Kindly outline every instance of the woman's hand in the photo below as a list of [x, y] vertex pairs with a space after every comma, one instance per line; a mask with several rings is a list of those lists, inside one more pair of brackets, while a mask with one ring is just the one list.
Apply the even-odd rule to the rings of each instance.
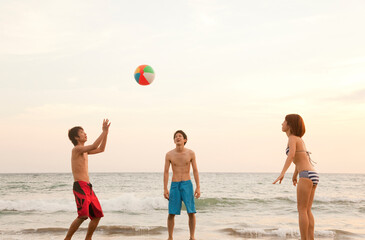
[[280, 185], [283, 179], [285, 174], [281, 173], [277, 179], [272, 183], [275, 184], [279, 181], [279, 183]]
[[292, 181], [294, 186], [298, 185], [297, 184], [297, 177], [295, 176], [293, 176]]

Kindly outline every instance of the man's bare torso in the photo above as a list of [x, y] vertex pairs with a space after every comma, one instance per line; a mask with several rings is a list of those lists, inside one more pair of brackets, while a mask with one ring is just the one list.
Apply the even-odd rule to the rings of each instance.
[[71, 163], [72, 165], [72, 171], [74, 179], [74, 181], [82, 181], [89, 182], [88, 167], [88, 154], [87, 152], [79, 154], [74, 148], [72, 151]]
[[172, 181], [174, 182], [185, 181], [190, 180], [190, 166], [192, 159], [192, 151], [189, 149], [185, 148], [181, 151], [178, 151], [174, 149], [167, 153], [168, 158], [171, 164], [173, 173], [172, 177]]

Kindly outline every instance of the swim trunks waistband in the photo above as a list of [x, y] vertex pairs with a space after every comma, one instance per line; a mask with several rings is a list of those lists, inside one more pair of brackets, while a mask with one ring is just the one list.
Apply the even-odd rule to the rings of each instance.
[[191, 182], [191, 179], [183, 181], [175, 181], [177, 182], [172, 181], [172, 183], [180, 183]]
[[91, 188], [92, 188], [92, 184], [89, 182], [84, 181], [80, 180], [81, 181], [75, 181], [74, 184], [76, 183], [80, 183], [84, 185], [85, 184], [86, 184]]

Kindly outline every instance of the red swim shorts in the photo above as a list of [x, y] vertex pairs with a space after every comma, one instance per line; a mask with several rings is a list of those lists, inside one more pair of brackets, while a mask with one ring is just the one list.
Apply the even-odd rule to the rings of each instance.
[[92, 220], [94, 218], [100, 218], [104, 216], [99, 202], [97, 197], [92, 189], [92, 184], [84, 181], [76, 181], [73, 185], [73, 192], [74, 194], [77, 207], [78, 217], [83, 217], [87, 216], [88, 217]]

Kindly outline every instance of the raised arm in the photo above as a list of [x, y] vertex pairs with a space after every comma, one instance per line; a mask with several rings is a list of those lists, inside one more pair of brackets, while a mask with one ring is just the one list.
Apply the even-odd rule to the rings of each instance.
[[109, 123], [109, 120], [107, 119], [105, 120], [104, 118], [103, 123], [103, 131], [100, 135], [94, 142], [93, 144], [85, 146], [76, 146], [74, 149], [74, 151], [78, 152], [80, 154], [87, 152], [89, 152], [93, 150], [98, 148], [98, 147], [101, 143], [107, 133], [107, 129], [104, 128], [105, 125], [109, 126], [111, 124], [107, 124]]
[[171, 164], [169, 157], [167, 153], [165, 157], [164, 175], [164, 197], [169, 200], [169, 192], [167, 187], [168, 183], [169, 176], [169, 172], [170, 162]]
[[108, 124], [108, 120], [105, 122], [103, 122], [103, 132], [105, 131], [106, 133], [104, 137], [101, 142], [100, 146], [93, 150], [89, 151], [88, 150], [88, 154], [95, 154], [99, 153], [104, 152], [107, 140], [108, 133], [110, 124], [112, 123], [109, 122]]
[[198, 198], [200, 197], [200, 185], [199, 176], [196, 160], [195, 154], [196, 153], [192, 152], [192, 158], [191, 162], [193, 170], [193, 173], [196, 184], [195, 197]]
[[273, 183], [274, 184], [279, 181], [279, 183], [280, 185], [282, 181], [286, 172], [290, 166], [294, 159], [295, 154], [296, 150], [296, 140], [295, 136], [289, 136], [288, 147], [289, 145], [289, 152], [282, 170], [280, 175], [279, 176]]

